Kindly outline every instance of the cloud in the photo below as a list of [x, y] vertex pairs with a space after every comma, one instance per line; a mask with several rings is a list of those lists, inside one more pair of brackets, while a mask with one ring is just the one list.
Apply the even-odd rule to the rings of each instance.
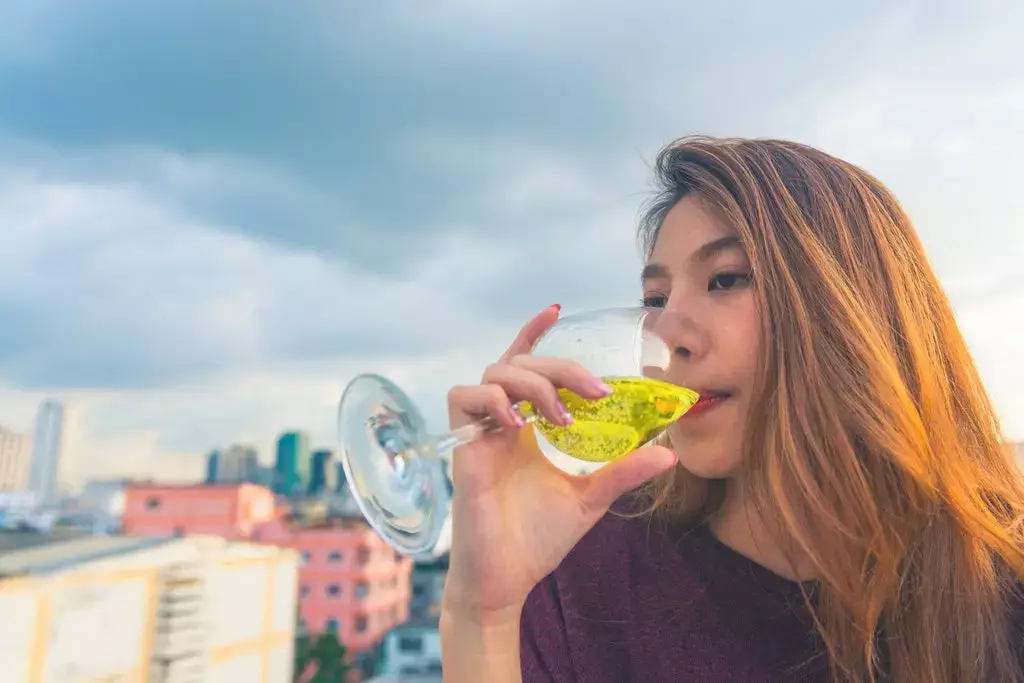
[[999, 3], [862, 3], [841, 9], [807, 1], [694, 7], [652, 2], [598, 9], [582, 4], [443, 1], [396, 11], [381, 3], [313, 3], [298, 11], [282, 3], [190, 0], [155, 5], [113, 0], [82, 5], [54, 0], [15, 0], [0, 27], [0, 221], [0, 420], [25, 421], [44, 394], [71, 395], [84, 406], [96, 469], [143, 468], [236, 439], [269, 446], [280, 429], [305, 425], [322, 444], [333, 440], [333, 409], [344, 382], [363, 369], [394, 374], [424, 406], [432, 425], [443, 429], [446, 386], [475, 379], [527, 317], [556, 300], [570, 310], [631, 303], [636, 293], [635, 215], [647, 188], [648, 164], [662, 142], [691, 132], [796, 137], [861, 163], [891, 185], [909, 210], [948, 289], [1009, 430], [1024, 436], [1024, 406], [1017, 398], [1024, 374], [1010, 341], [1024, 332], [1017, 269], [1024, 252], [1016, 190], [1024, 180], [1024, 82], [1014, 69], [1023, 59], [1024, 8]]

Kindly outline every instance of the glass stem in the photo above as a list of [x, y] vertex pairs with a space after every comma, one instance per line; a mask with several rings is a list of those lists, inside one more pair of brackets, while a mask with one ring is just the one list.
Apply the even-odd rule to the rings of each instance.
[[[456, 448], [469, 443], [484, 435], [501, 431], [503, 428], [493, 416], [487, 416], [474, 422], [461, 426], [438, 438], [435, 444], [436, 453], [441, 459], [450, 460], [451, 454]], [[523, 403], [514, 405], [514, 410], [520, 415], [526, 424], [532, 424], [537, 418], [536, 413], [531, 410], [526, 410]]]

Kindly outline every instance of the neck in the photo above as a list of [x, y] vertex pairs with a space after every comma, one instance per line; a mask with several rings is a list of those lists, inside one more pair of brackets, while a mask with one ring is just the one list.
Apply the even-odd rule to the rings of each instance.
[[795, 581], [804, 581], [814, 578], [813, 566], [808, 557], [794, 548], [789, 547], [772, 533], [756, 511], [752, 510], [743, 493], [743, 486], [736, 480], [729, 480], [726, 485], [725, 498], [719, 511], [711, 518], [709, 526], [712, 533], [720, 542], [784, 578]]

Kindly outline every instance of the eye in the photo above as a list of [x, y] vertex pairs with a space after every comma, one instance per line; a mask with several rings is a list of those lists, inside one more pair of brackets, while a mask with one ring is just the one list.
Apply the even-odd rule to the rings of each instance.
[[720, 273], [712, 277], [708, 287], [709, 291], [726, 290], [730, 290], [750, 284], [750, 273]]
[[641, 306], [648, 308], [664, 308], [668, 298], [663, 295], [650, 295], [641, 299]]

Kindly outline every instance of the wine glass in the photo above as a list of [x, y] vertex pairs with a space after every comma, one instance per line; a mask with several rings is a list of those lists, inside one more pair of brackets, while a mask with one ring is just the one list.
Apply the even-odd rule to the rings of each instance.
[[[637, 307], [599, 310], [563, 317], [547, 330], [532, 348], [534, 355], [573, 359], [614, 389], [609, 397], [588, 401], [565, 389], [558, 391], [575, 422], [569, 426], [554, 425], [542, 417], [527, 400], [514, 406], [526, 423], [532, 423], [542, 440], [562, 453], [578, 460], [601, 462], [613, 460], [651, 441], [698, 402], [697, 392], [663, 381], [672, 354], [654, 329], [660, 309]], [[428, 434], [422, 414], [402, 390], [391, 381], [374, 373], [354, 377], [343, 392], [338, 413], [341, 460], [352, 495], [366, 520], [393, 548], [407, 555], [427, 556], [437, 543], [449, 513], [452, 491], [449, 469], [452, 450], [500, 427], [491, 416], [439, 436]]]

